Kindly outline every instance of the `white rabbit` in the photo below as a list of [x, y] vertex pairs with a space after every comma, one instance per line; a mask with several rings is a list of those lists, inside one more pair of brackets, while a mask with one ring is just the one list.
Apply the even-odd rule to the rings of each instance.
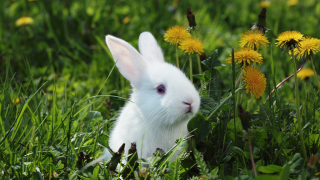
[[[111, 132], [109, 140], [109, 146], [115, 153], [124, 142], [126, 155], [132, 142], [136, 143], [137, 150], [139, 158], [151, 157], [158, 147], [167, 152], [174, 144], [176, 139], [184, 136], [188, 133], [187, 128], [187, 123], [199, 111], [200, 99], [199, 94], [193, 85], [181, 70], [170, 64], [165, 62], [162, 51], [152, 34], [148, 32], [142, 32], [139, 38], [139, 47], [140, 53], [133, 47], [125, 41], [110, 35], [106, 35], [106, 43], [110, 50], [121, 74], [130, 81], [133, 88], [130, 98], [122, 110]], [[105, 159], [111, 158], [109, 151], [105, 150]]]

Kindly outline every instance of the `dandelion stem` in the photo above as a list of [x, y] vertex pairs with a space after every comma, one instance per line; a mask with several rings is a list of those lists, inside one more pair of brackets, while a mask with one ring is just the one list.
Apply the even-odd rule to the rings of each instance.
[[251, 161], [253, 170], [254, 172], [254, 176], [257, 177], [257, 172], [256, 171], [254, 159], [251, 145], [250, 135], [248, 133], [248, 143], [250, 154]]
[[190, 70], [190, 79], [191, 83], [193, 83], [193, 79], [192, 66], [192, 62], [191, 53], [189, 56]]
[[[276, 87], [276, 89], [280, 87], [282, 84], [294, 76], [296, 74], [293, 74], [289, 76], [279, 83]], [[305, 58], [304, 56], [303, 61], [301, 67], [296, 71], [297, 73], [301, 71], [304, 66], [305, 62]], [[266, 99], [264, 103], [266, 103], [269, 98], [275, 91], [275, 89], [273, 89], [270, 94]]]
[[299, 96], [298, 83], [297, 72], [297, 68], [295, 60], [294, 49], [295, 48], [291, 47], [291, 52], [294, 63], [294, 69], [295, 85], [296, 107], [297, 115], [298, 127], [300, 139], [301, 148], [304, 159], [307, 160], [307, 156], [306, 153], [304, 140], [303, 135], [301, 121], [300, 111]]
[[178, 51], [178, 45], [176, 45], [176, 60], [177, 68], [179, 68], [179, 64]]
[[[199, 74], [202, 74], [201, 63], [199, 54], [197, 54], [197, 58], [199, 71]], [[201, 87], [203, 87], [203, 82], [204, 81], [200, 80], [201, 84]]]
[[320, 93], [320, 87], [319, 82], [317, 76], [317, 75], [313, 61], [312, 56], [310, 59], [312, 66], [313, 70], [317, 85], [319, 92], [317, 93]]

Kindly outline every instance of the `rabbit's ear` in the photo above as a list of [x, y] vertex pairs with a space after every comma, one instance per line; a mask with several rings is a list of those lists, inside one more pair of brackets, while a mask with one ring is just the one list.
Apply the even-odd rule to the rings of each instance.
[[139, 41], [139, 49], [142, 56], [148, 61], [153, 61], [164, 62], [164, 57], [162, 51], [153, 35], [149, 32], [144, 32], [140, 34]]
[[133, 47], [130, 44], [123, 40], [107, 34], [106, 39], [106, 43], [110, 50], [113, 56], [115, 62], [117, 62], [116, 66], [117, 66], [121, 74], [127, 79], [134, 85], [139, 85], [139, 82], [141, 82], [141, 75], [143, 71], [146, 67], [147, 66], [147, 62], [144, 57], [142, 57], [140, 53]]

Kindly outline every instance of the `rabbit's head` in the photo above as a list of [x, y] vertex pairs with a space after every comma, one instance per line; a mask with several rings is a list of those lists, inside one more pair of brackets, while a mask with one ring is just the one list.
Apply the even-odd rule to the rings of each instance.
[[192, 118], [197, 112], [199, 110], [200, 100], [199, 94], [193, 85], [181, 70], [170, 64], [165, 62], [162, 51], [152, 34], [148, 32], [142, 32], [139, 38], [139, 47], [140, 53], [128, 43], [118, 38], [108, 35], [106, 37], [106, 42], [116, 62], [116, 65], [123, 76], [130, 81], [133, 87], [133, 91], [131, 95], [131, 101], [137, 105], [137, 110], [143, 119], [148, 123], [156, 124], [160, 126], [169, 126], [183, 122], [184, 122]]

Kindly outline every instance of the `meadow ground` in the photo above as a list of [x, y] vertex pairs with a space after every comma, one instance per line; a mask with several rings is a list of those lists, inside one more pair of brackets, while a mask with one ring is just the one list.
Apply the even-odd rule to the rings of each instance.
[[[0, 2], [0, 179], [116, 179], [120, 176], [139, 179], [271, 179], [318, 179], [320, 166], [319, 111], [320, 106], [318, 85], [314, 70], [319, 74], [320, 44], [314, 43], [311, 55], [298, 53], [309, 48], [303, 45], [308, 36], [320, 39], [320, 3], [316, 0], [272, 0], [268, 1], [238, 0], [232, 1], [220, 0], [208, 1], [177, 0], [169, 1], [164, 0], [142, 1], [100, 0], [66, 1], [9, 0]], [[115, 66], [113, 58], [105, 43], [105, 35], [110, 34], [125, 40], [137, 48], [139, 34], [144, 31], [149, 31], [155, 36], [164, 53], [166, 61], [175, 64], [177, 54], [181, 70], [190, 78], [190, 56], [192, 61], [193, 82], [201, 97], [201, 104], [199, 112], [188, 124], [188, 130], [193, 132], [193, 136], [176, 140], [182, 152], [176, 161], [167, 160], [175, 152], [175, 147], [165, 154], [161, 152], [149, 159], [140, 159], [139, 163], [149, 163], [148, 169], [128, 163], [122, 172], [113, 168], [121, 159], [115, 156], [111, 161], [103, 162], [108, 165], [97, 164], [84, 168], [86, 164], [102, 155], [103, 149], [107, 147], [110, 130], [120, 110], [124, 105], [131, 91], [130, 82], [123, 77]], [[202, 75], [199, 75], [197, 52], [189, 55], [165, 40], [164, 36], [168, 29], [176, 25], [187, 29], [203, 43], [203, 49], [208, 58], [201, 58]], [[265, 26], [270, 29], [263, 36], [268, 42], [260, 41], [250, 48], [254, 51], [244, 57], [256, 62], [253, 76], [240, 62], [240, 46], [248, 47], [248, 44], [242, 44], [245, 33], [257, 22], [262, 8], [266, 8]], [[295, 72], [302, 65], [310, 70], [299, 74], [300, 78], [293, 77], [283, 83], [266, 102], [267, 97], [277, 84]], [[279, 40], [278, 34], [292, 30], [300, 32], [303, 36], [290, 39], [289, 35], [283, 37], [287, 42]], [[193, 11], [197, 26], [190, 30], [187, 14], [188, 6]], [[248, 91], [249, 81], [261, 76], [258, 84]], [[290, 48], [296, 43], [299, 49], [293, 57]], [[237, 79], [243, 71], [247, 72], [241, 80], [237, 84]], [[232, 66], [232, 49], [234, 49], [235, 65]], [[275, 43], [280, 43], [289, 49], [281, 48]], [[130, 172], [135, 168], [139, 173], [134, 175]], [[250, 114], [241, 111], [239, 104]], [[244, 133], [247, 128], [248, 121], [250, 130]], [[260, 64], [258, 56], [263, 58]]]

